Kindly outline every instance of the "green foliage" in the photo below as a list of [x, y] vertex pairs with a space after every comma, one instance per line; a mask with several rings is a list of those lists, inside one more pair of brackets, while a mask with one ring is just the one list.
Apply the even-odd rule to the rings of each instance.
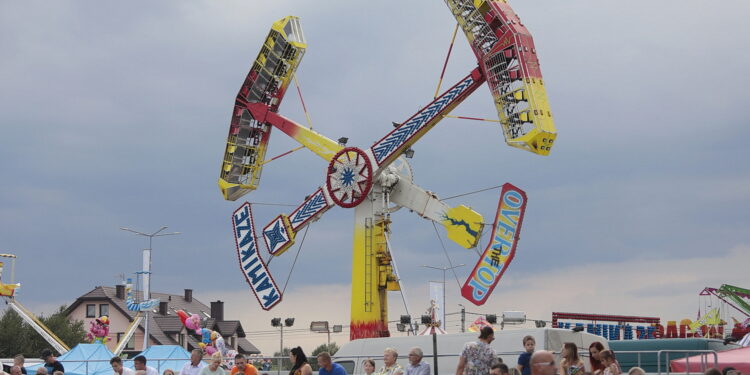
[[[42, 349], [51, 347], [31, 326], [27, 325], [15, 311], [7, 309], [0, 319], [0, 358], [10, 358], [20, 353], [29, 358], [37, 358]], [[85, 332], [82, 321], [70, 321], [64, 313], [66, 306], [61, 306], [57, 312], [47, 317], [40, 315], [39, 320], [45, 325], [67, 345], [72, 347], [85, 341]]]

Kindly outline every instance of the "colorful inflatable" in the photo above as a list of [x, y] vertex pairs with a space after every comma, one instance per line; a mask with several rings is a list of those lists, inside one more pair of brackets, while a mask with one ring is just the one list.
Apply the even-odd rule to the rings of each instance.
[[102, 316], [90, 322], [90, 327], [89, 331], [86, 336], [88, 341], [91, 343], [96, 343], [107, 344], [105, 343], [111, 339], [108, 337], [109, 331], [109, 326], [110, 322], [108, 316]]
[[201, 319], [199, 315], [195, 314], [189, 314], [182, 310], [179, 310], [175, 312], [185, 327], [201, 337], [201, 341], [199, 345], [209, 356], [217, 352], [221, 353], [223, 357], [229, 357], [231, 351], [227, 349], [224, 339], [219, 332], [204, 328], [201, 327]]

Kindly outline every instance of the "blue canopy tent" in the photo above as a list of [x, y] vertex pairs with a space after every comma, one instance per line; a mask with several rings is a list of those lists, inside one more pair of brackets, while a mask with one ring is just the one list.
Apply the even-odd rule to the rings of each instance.
[[[64, 366], [66, 375], [90, 375], [98, 372], [111, 374], [112, 370], [109, 361], [114, 355], [104, 344], [79, 344], [66, 353], [56, 358]], [[39, 366], [43, 366], [43, 364], [36, 364], [25, 367], [29, 374], [33, 374]]]
[[[139, 354], [144, 356], [147, 360], [147, 365], [156, 369], [160, 374], [167, 369], [172, 369], [176, 374], [180, 371], [184, 365], [190, 361], [190, 352], [179, 346], [175, 345], [160, 345], [158, 346], [152, 346]], [[128, 360], [123, 362], [125, 367], [134, 368], [134, 364], [132, 360]], [[103, 374], [94, 374], [97, 375], [105, 375]]]

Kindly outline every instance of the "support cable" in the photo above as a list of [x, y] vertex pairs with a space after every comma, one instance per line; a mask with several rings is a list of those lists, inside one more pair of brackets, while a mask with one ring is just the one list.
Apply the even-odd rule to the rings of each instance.
[[498, 185], [496, 186], [495, 186], [466, 193], [452, 196], [446, 198], [442, 198], [441, 200], [445, 200], [452, 199], [460, 197], [478, 193], [495, 189], [501, 188], [502, 186], [503, 185]]
[[501, 121], [499, 120], [480, 118], [475, 117], [459, 116], [449, 115], [445, 115], [442, 117], [460, 119], [471, 120], [489, 122], [497, 123], [501, 123]]
[[456, 281], [459, 289], [461, 288], [461, 285], [456, 273], [455, 268], [449, 256], [446, 248], [438, 232], [436, 224], [432, 222], [437, 237], [440, 243], [450, 267]]
[[304, 145], [300, 146], [299, 146], [289, 151], [285, 152], [270, 159], [262, 162], [260, 165], [262, 166], [275, 160], [290, 154], [301, 149], [305, 147]]
[[296, 77], [296, 73], [293, 74], [293, 79], [298, 92], [299, 98], [300, 98], [304, 113], [305, 113], [306, 119], [309, 126], [309, 129], [313, 129], [310, 116], [305, 104], [304, 100], [302, 96], [300, 86]]
[[[397, 268], [396, 261], [393, 255], [393, 248], [390, 242], [388, 234], [384, 231], [384, 239], [385, 237], [387, 247], [391, 257], [391, 263], [393, 267], [393, 270], [396, 276], [405, 310], [406, 310], [406, 314], [410, 316], [407, 300], [405, 292], [405, 289], [402, 284], [400, 275]], [[416, 336], [416, 328], [413, 331]]]
[[455, 28], [447, 55], [444, 64], [434, 96], [435, 100], [438, 96], [439, 91], [444, 77], [445, 72], [452, 50], [455, 40], [459, 26], [458, 22]]
[[292, 274], [298, 258], [303, 246], [310, 224], [308, 224], [305, 229], [302, 240], [299, 245], [297, 253], [295, 256], [293, 263], [286, 281], [282, 290], [282, 295], [284, 294], [288, 283], [290, 279]]

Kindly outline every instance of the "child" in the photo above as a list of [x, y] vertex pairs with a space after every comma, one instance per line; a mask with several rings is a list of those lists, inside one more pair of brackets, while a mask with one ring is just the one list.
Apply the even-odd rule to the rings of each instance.
[[604, 368], [603, 375], [620, 375], [619, 367], [616, 363], [613, 352], [610, 350], [604, 350], [599, 353], [600, 360], [605, 367]]
[[535, 348], [535, 341], [534, 336], [528, 335], [523, 338], [523, 344], [525, 352], [519, 355], [517, 369], [524, 375], [531, 375], [530, 360]]
[[560, 364], [560, 375], [582, 375], [584, 371], [584, 363], [579, 359], [577, 346], [574, 343], [566, 342], [561, 350], [561, 354], [562, 360]]

